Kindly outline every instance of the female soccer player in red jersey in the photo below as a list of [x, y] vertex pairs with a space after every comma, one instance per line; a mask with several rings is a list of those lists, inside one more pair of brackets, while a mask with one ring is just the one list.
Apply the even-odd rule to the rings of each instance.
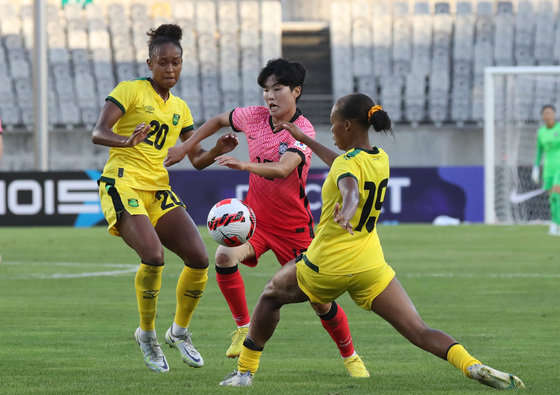
[[[312, 125], [297, 108], [297, 102], [302, 92], [306, 72], [302, 64], [284, 59], [269, 60], [258, 76], [258, 84], [262, 87], [265, 106], [237, 108], [206, 121], [189, 140], [177, 147], [170, 148], [164, 164], [168, 166], [183, 159], [193, 146], [224, 127], [231, 127], [234, 131], [244, 133], [248, 143], [250, 162], [243, 162], [229, 156], [221, 156], [216, 159], [220, 165], [250, 172], [249, 188], [245, 202], [254, 210], [257, 221], [256, 231], [249, 242], [239, 247], [218, 247], [215, 258], [218, 284], [228, 304], [238, 328], [233, 334], [232, 343], [226, 352], [227, 357], [237, 357], [248, 329], [250, 318], [245, 295], [244, 283], [238, 268], [239, 261], [248, 266], [255, 266], [263, 253], [272, 249], [281, 266], [306, 250], [314, 236], [313, 221], [305, 191], [306, 182], [311, 158], [311, 150], [303, 144], [297, 141], [286, 130], [275, 130], [275, 125], [281, 122], [293, 122], [312, 139], [316, 136]], [[370, 376], [354, 349], [346, 315], [341, 307], [333, 302], [320, 307], [318, 313], [322, 324], [336, 343], [348, 371], [352, 377], [365, 377]]]
[[[203, 241], [183, 202], [170, 188], [167, 170], [162, 164], [168, 150], [180, 136], [183, 142], [193, 134], [193, 120], [189, 109], [183, 100], [171, 94], [170, 89], [177, 83], [182, 67], [181, 28], [176, 25], [163, 25], [149, 31], [149, 57], [147, 64], [152, 73], [152, 77], [121, 82], [108, 96], [92, 134], [93, 143], [111, 147], [110, 155], [99, 180], [101, 205], [111, 234], [121, 237], [138, 255], [141, 262], [134, 281], [141, 323], [134, 335], [141, 349], [145, 363], [149, 369], [159, 372], [167, 372], [169, 368], [156, 336], [155, 326], [156, 306], [161, 285], [164, 262], [164, 246], [179, 256], [185, 264], [178, 281], [176, 291], [177, 301], [175, 319], [164, 337], [167, 343], [180, 351], [183, 361], [194, 367], [203, 367], [203, 359], [191, 342], [190, 334], [187, 330], [195, 309], [204, 291], [207, 280], [208, 255]], [[236, 136], [226, 135], [221, 138], [212, 150], [206, 152], [197, 143], [188, 156], [196, 168], [203, 168], [213, 163], [216, 156], [231, 151], [237, 144]]]

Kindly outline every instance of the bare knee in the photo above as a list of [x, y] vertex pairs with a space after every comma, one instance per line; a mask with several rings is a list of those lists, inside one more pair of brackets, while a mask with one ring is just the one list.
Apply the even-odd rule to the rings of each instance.
[[302, 292], [297, 283], [297, 279], [286, 276], [277, 276], [274, 277], [267, 283], [261, 296], [262, 299], [266, 299], [274, 302], [277, 306], [281, 306], [285, 304], [296, 303], [300, 303], [308, 300], [308, 297]]
[[250, 243], [246, 243], [236, 247], [231, 247], [219, 246], [216, 251], [215, 258], [215, 262], [217, 267], [227, 268], [236, 266], [238, 263], [255, 257], [255, 252], [253, 248]]
[[432, 329], [425, 324], [419, 316], [407, 326], [405, 335], [409, 341], [418, 346], [422, 345], [423, 341]]
[[216, 266], [224, 268], [231, 267], [235, 266], [238, 263], [236, 259], [234, 259], [231, 255], [226, 252], [222, 250], [218, 249], [216, 252], [215, 258], [215, 262]]
[[279, 299], [281, 294], [283, 293], [282, 289], [279, 286], [278, 282], [275, 282], [274, 279], [270, 279], [266, 284], [261, 296], [264, 298], [269, 299]]
[[204, 269], [208, 267], [209, 265], [209, 261], [208, 254], [204, 251], [197, 251], [197, 252], [193, 254], [186, 259], [184, 259], [184, 264], [187, 266], [198, 269]]
[[310, 303], [314, 311], [319, 315], [324, 315], [328, 313], [331, 309], [332, 305], [332, 301], [331, 303], [324, 304], [318, 303]]
[[149, 264], [151, 264], [160, 265], [164, 263], [164, 252], [160, 245], [160, 248], [148, 249], [150, 250], [138, 252], [139, 255], [142, 262]]

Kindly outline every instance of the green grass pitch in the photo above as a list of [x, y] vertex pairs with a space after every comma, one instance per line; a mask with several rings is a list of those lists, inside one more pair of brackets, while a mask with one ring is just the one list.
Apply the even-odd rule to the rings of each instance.
[[[348, 378], [336, 348], [307, 304], [286, 306], [276, 333], [266, 347], [252, 389], [220, 388], [217, 383], [236, 366], [236, 361], [224, 357], [234, 325], [226, 304], [217, 286], [212, 260], [216, 245], [202, 228], [211, 259], [208, 286], [191, 324], [194, 343], [205, 359], [204, 368], [194, 369], [182, 363], [177, 351], [162, 344], [171, 369], [168, 374], [153, 373], [145, 367], [133, 336], [138, 320], [133, 286], [138, 257], [121, 240], [108, 234], [103, 226], [89, 229], [59, 228], [0, 228], [0, 393], [100, 393], [219, 394], [223, 393], [288, 394], [457, 394], [490, 393], [494, 390], [467, 379], [448, 363], [414, 347], [378, 316], [359, 309], [346, 295], [339, 299], [349, 318], [355, 346], [371, 373], [371, 378], [358, 380]], [[386, 257], [426, 322], [452, 335], [474, 355], [490, 366], [520, 375], [531, 394], [556, 394], [560, 386], [558, 351], [560, 336], [560, 239], [548, 235], [546, 226], [496, 226], [468, 225], [453, 227], [437, 227], [429, 225], [382, 226], [378, 229]], [[182, 264], [176, 256], [166, 250], [166, 263], [156, 325], [160, 342], [173, 317], [175, 306], [175, 284]], [[250, 308], [254, 305], [265, 283], [279, 267], [272, 253], [266, 253], [257, 268], [242, 268]]]

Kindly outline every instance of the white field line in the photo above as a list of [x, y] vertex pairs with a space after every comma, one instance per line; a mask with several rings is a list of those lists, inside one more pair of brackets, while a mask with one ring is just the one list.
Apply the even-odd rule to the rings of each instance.
[[60, 262], [38, 261], [29, 262], [13, 261], [5, 261], [1, 263], [4, 265], [37, 265], [60, 266], [84, 266], [88, 265], [95, 266], [111, 267], [126, 268], [136, 267], [137, 269], [138, 264], [109, 263], [89, 262]]
[[[397, 273], [397, 277], [417, 278], [415, 277], [454, 278], [452, 277], [460, 278], [533, 278], [560, 278], [560, 273], [547, 274], [545, 273], [485, 273], [481, 274], [463, 273]], [[272, 277], [272, 275], [265, 273], [254, 273], [246, 271], [243, 272], [243, 276], [254, 277]]]
[[[43, 274], [32, 274], [28, 276], [18, 277], [18, 279], [54, 279], [77, 278], [105, 276], [112, 276], [131, 273], [136, 273], [139, 264], [109, 263], [87, 262], [52, 262], [42, 261], [34, 262], [4, 261], [0, 265], [43, 265], [65, 267], [91, 266], [120, 269], [122, 270], [111, 270], [91, 272], [67, 273], [56, 273], [47, 275]], [[481, 274], [465, 273], [451, 273], [397, 273], [397, 277], [418, 278], [422, 277], [443, 278], [526, 278], [560, 278], [560, 273], [485, 273]], [[273, 274], [252, 271], [249, 269], [244, 271], [243, 276], [250, 277], [267, 277], [271, 278]]]
[[493, 273], [485, 273], [481, 274], [463, 273], [459, 274], [453, 273], [406, 273], [399, 275], [397, 272], [397, 277], [444, 277], [471, 278], [539, 278], [560, 278], [560, 273]]
[[138, 265], [136, 264], [101, 263], [89, 263], [67, 262], [32, 262], [4, 261], [1, 265], [22, 265], [29, 266], [36, 265], [60, 267], [79, 267], [90, 266], [110, 268], [119, 268], [122, 270], [111, 270], [91, 272], [67, 273], [41, 274], [31, 274], [27, 276], [18, 277], [18, 279], [58, 279], [81, 278], [88, 277], [113, 276], [123, 274], [133, 273], [137, 271]]

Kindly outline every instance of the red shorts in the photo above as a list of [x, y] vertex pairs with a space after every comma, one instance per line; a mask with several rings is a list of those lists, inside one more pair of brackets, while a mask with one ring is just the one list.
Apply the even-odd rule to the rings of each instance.
[[295, 233], [297, 232], [285, 232], [279, 233], [278, 230], [271, 230], [257, 226], [255, 232], [249, 242], [252, 246], [255, 252], [255, 258], [247, 259], [241, 262], [249, 267], [255, 267], [258, 263], [259, 257], [267, 251], [272, 250], [276, 256], [279, 262], [282, 266], [299, 255], [307, 249], [312, 240], [309, 232]]

